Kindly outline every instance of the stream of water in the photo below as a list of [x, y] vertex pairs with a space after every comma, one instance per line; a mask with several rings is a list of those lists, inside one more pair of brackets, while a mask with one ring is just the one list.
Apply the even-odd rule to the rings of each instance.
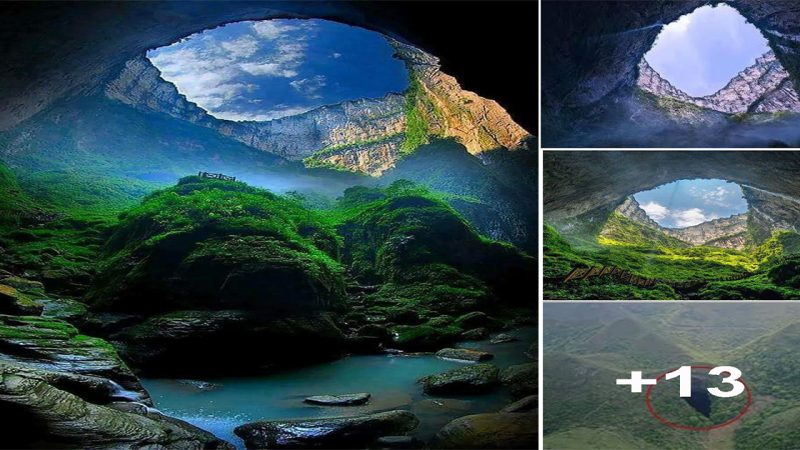
[[[237, 425], [260, 420], [328, 417], [354, 415], [397, 409], [409, 410], [420, 419], [420, 425], [413, 435], [427, 441], [445, 424], [455, 418], [470, 414], [497, 411], [512, 401], [505, 389], [501, 388], [487, 394], [449, 397], [431, 396], [422, 393], [421, 386], [415, 382], [419, 377], [443, 372], [469, 363], [446, 360], [427, 355], [353, 355], [335, 361], [262, 376], [193, 380], [157, 379], [141, 379], [143, 385], [150, 393], [157, 408], [164, 413], [181, 419], [207, 430], [241, 448], [244, 444], [232, 432]], [[531, 327], [506, 332], [520, 340], [501, 344], [492, 344], [488, 341], [464, 341], [457, 346], [486, 350], [496, 355], [491, 362], [501, 368], [533, 361], [525, 354], [536, 338], [536, 329]], [[303, 402], [304, 398], [311, 395], [356, 393], [367, 392], [373, 395], [368, 403], [360, 406], [336, 407], [308, 405]]]

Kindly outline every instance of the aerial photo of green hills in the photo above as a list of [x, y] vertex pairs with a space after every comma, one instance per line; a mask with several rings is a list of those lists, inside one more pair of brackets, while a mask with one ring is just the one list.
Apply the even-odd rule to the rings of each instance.
[[[769, 303], [714, 304], [706, 303], [581, 303], [545, 303], [544, 308], [544, 366], [543, 383], [544, 421], [543, 436], [545, 449], [737, 449], [795, 449], [800, 435], [796, 426], [800, 417], [800, 389], [797, 384], [800, 366], [794, 350], [800, 343], [800, 305]], [[732, 366], [738, 368], [752, 395], [750, 402], [746, 393], [730, 398], [711, 397], [703, 387], [722, 386], [720, 377], [706, 375], [708, 370], [692, 370], [692, 397], [682, 398], [678, 396], [678, 380], [659, 380], [652, 390], [651, 404], [659, 419], [652, 415], [645, 403], [646, 387], [639, 393], [632, 393], [629, 386], [617, 386], [615, 380], [631, 378], [631, 371], [641, 371], [644, 378], [654, 378], [677, 367], [688, 366]]]

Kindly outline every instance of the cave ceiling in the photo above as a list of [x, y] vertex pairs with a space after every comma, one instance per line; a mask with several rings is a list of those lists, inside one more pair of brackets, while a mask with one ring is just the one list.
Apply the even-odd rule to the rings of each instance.
[[464, 2], [454, 6], [445, 2], [251, 2], [54, 2], [46, 7], [26, 2], [4, 2], [0, 16], [0, 40], [3, 44], [4, 67], [0, 74], [0, 130], [9, 128], [42, 110], [60, 98], [85, 91], [99, 84], [115, 68], [151, 49], [166, 45], [196, 32], [234, 21], [279, 18], [322, 18], [371, 29], [419, 47], [440, 58], [443, 70], [457, 78], [465, 88], [497, 101], [529, 132], [536, 134], [538, 120], [535, 114], [537, 75], [535, 53], [520, 48], [536, 49], [536, 35], [527, 31], [536, 20], [536, 2], [510, 2], [491, 7], [488, 2]]

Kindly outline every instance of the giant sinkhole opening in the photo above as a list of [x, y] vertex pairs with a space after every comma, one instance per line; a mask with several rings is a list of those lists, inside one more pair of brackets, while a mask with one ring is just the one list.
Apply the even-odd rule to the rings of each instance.
[[408, 74], [403, 61], [393, 57], [394, 50], [382, 34], [364, 29], [322, 19], [273, 19], [271, 20], [237, 22], [196, 33], [170, 45], [147, 52], [147, 57], [161, 72], [163, 78], [176, 86], [179, 92], [217, 118], [238, 121], [265, 121], [302, 113], [320, 106], [365, 98], [380, 98], [389, 93], [400, 93], [408, 87]]
[[674, 181], [657, 187], [653, 189], [637, 193], [632, 196], [646, 213], [648, 217], [664, 228], [685, 228], [694, 226], [717, 219], [727, 218], [746, 213], [748, 209], [748, 205], [745, 199], [740, 185], [722, 179], [691, 179]]
[[767, 41], [758, 29], [750, 23], [734, 8], [726, 4], [703, 6], [664, 26], [652, 47], [644, 56], [644, 61], [673, 86], [692, 97], [703, 97], [711, 95], [723, 88], [742, 71], [756, 63], [756, 59], [763, 56], [771, 51]]

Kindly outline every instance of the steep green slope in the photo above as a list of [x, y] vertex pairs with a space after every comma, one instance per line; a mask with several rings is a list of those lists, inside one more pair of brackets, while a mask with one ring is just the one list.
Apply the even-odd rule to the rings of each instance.
[[677, 248], [688, 247], [688, 244], [668, 235], [662, 231], [645, 225], [628, 218], [617, 212], [612, 212], [609, 216], [598, 238], [599, 243], [605, 245], [622, 245], [646, 247], [672, 247]]
[[341, 303], [345, 294], [342, 267], [337, 263], [338, 241], [332, 230], [315, 214], [294, 201], [242, 183], [202, 179], [194, 176], [181, 179], [177, 186], [150, 195], [138, 206], [121, 215], [119, 224], [105, 247], [102, 268], [87, 299], [95, 308], [132, 312], [158, 312], [181, 309], [211, 309], [242, 308], [266, 311], [311, 310], [325, 309]]
[[344, 240], [343, 262], [348, 265], [353, 276], [365, 284], [386, 283], [374, 295], [375, 301], [393, 304], [399, 302], [442, 311], [447, 308], [453, 313], [463, 312], [480, 307], [490, 307], [495, 297], [509, 304], [530, 305], [529, 301], [518, 294], [524, 289], [534, 287], [536, 260], [518, 252], [513, 246], [489, 240], [481, 236], [456, 212], [441, 199], [408, 182], [398, 181], [384, 190], [357, 187], [346, 190], [337, 211], [338, 229]]
[[384, 186], [401, 179], [410, 180], [436, 191], [448, 194], [444, 199], [476, 227], [494, 239], [510, 242], [531, 253], [537, 251], [538, 234], [536, 224], [538, 220], [537, 212], [536, 183], [527, 180], [526, 174], [516, 173], [520, 168], [535, 169], [536, 161], [530, 157], [534, 154], [525, 150], [510, 152], [492, 152], [490, 164], [485, 164], [479, 159], [468, 153], [465, 147], [452, 139], [432, 139], [430, 143], [421, 146], [412, 154], [399, 161], [396, 166], [383, 174], [378, 182]]
[[[566, 238], [552, 226], [544, 224], [544, 269], [546, 280], [545, 296], [549, 298], [578, 299], [672, 299], [690, 295], [694, 298], [713, 299], [789, 299], [800, 298], [796, 276], [799, 264], [793, 256], [800, 247], [800, 235], [787, 231], [775, 231], [771, 237], [759, 245], [740, 250], [703, 246], [689, 247], [684, 243], [668, 236], [662, 232], [624, 217], [617, 213], [611, 213], [593, 243], [591, 235], [575, 238]], [[632, 286], [611, 277], [598, 277], [566, 283], [560, 281], [575, 267], [611, 266], [629, 271], [639, 276], [664, 281], [646, 289]], [[675, 292], [678, 282], [691, 282], [691, 292]]]

